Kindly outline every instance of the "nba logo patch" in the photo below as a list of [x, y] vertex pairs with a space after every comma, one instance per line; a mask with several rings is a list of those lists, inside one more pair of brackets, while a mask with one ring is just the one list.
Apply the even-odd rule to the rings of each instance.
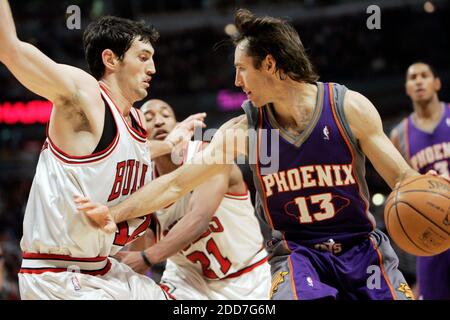
[[306, 279], [307, 283], [308, 286], [313, 287], [314, 287], [313, 281], [311, 277], [308, 276]]
[[81, 285], [79, 280], [78, 275], [74, 274], [76, 275], [73, 275], [71, 279], [73, 287], [75, 291], [79, 291], [81, 289]]
[[327, 125], [325, 125], [323, 129], [323, 135], [324, 135], [323, 139], [326, 140], [330, 140], [329, 134], [330, 134], [329, 130]]

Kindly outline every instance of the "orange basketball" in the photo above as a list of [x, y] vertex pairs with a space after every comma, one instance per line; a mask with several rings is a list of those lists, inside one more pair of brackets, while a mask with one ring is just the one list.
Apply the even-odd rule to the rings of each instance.
[[445, 178], [428, 175], [422, 175], [405, 179], [401, 183], [390, 195], [387, 200], [385, 206], [384, 215], [386, 227], [389, 234], [393, 240], [400, 248], [409, 253], [418, 256], [429, 256], [438, 254], [450, 248], [450, 183]]

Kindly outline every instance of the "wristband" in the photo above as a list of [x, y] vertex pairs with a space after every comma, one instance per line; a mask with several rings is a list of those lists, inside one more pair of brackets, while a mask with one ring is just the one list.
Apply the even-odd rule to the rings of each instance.
[[140, 252], [143, 260], [145, 264], [149, 267], [153, 266], [152, 265], [151, 262], [150, 262], [145, 254], [145, 250], [143, 250]]

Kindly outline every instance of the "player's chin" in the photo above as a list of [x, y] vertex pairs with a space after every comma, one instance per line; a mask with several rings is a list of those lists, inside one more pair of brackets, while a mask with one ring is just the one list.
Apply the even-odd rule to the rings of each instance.
[[141, 100], [147, 97], [148, 93], [149, 92], [145, 89], [139, 89], [137, 93], [140, 100]]

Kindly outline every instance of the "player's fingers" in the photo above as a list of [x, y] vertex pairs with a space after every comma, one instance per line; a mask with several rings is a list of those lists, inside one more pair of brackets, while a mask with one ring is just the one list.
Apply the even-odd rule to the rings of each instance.
[[206, 125], [203, 121], [197, 120], [195, 120], [194, 123], [194, 130], [197, 127], [205, 128], [206, 126]]
[[112, 234], [112, 233], [116, 232], [117, 228], [117, 225], [112, 221], [108, 221], [108, 222], [104, 228], [103, 227], [104, 232], [108, 234]]
[[95, 204], [88, 207], [88, 205], [84, 205], [87, 206], [85, 210], [83, 211], [87, 212], [85, 213], [91, 216], [97, 215], [101, 216], [108, 217], [108, 211], [109, 211], [107, 207], [103, 205], [102, 205]]
[[73, 199], [75, 203], [85, 203], [90, 201], [90, 199], [86, 197], [78, 195], [74, 195]]
[[77, 204], [76, 208], [80, 211], [87, 212], [90, 210], [100, 207], [102, 205], [96, 204], [98, 203], [87, 202], [85, 203], [81, 203]]
[[203, 113], [199, 113], [191, 115], [184, 120], [183, 121], [183, 122], [187, 122], [195, 119], [203, 121], [205, 118], [207, 114], [204, 111]]
[[202, 127], [202, 128], [206, 127], [206, 125], [202, 120], [198, 119], [192, 119], [184, 123], [180, 124], [180, 128], [187, 130], [192, 131], [196, 128], [194, 127]]

